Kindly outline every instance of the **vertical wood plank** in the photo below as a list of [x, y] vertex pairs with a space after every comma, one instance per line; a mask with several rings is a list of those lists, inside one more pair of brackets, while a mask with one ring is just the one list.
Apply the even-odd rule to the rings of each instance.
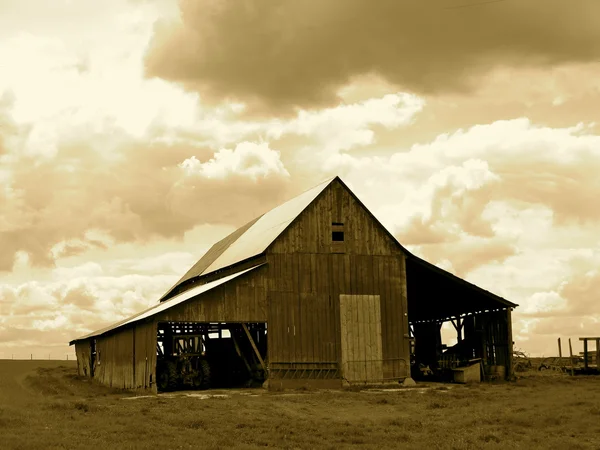
[[374, 296], [373, 305], [373, 320], [374, 332], [373, 330], [374, 343], [373, 358], [376, 362], [374, 368], [375, 373], [372, 375], [376, 379], [384, 379], [383, 366], [383, 357], [384, 359], [383, 350], [382, 334], [381, 323], [381, 309], [380, 296]]
[[347, 364], [349, 350], [348, 347], [349, 338], [348, 334], [347, 315], [346, 295], [339, 295], [340, 325], [341, 347], [341, 361], [340, 365], [341, 367], [342, 377], [348, 380], [349, 375], [348, 368], [348, 362]]

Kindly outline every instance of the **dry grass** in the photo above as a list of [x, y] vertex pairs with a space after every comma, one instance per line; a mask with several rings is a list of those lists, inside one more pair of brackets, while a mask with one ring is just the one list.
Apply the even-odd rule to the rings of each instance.
[[0, 447], [8, 449], [157, 448], [253, 449], [266, 447], [287, 449], [304, 448], [338, 449], [342, 448], [479, 449], [534, 448], [600, 449], [600, 377], [541, 376], [537, 373], [521, 378], [517, 382], [466, 386], [430, 386], [396, 390], [293, 391], [267, 392], [262, 390], [206, 391], [202, 394], [220, 394], [225, 396], [205, 398], [181, 395], [166, 395], [132, 398], [132, 394], [99, 386], [75, 375], [73, 365], [46, 362], [43, 367], [36, 369], [36, 362], [0, 361]]

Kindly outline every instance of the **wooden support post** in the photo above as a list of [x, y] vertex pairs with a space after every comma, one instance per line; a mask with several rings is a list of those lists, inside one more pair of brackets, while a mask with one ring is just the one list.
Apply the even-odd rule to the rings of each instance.
[[459, 343], [461, 342], [463, 337], [462, 334], [463, 322], [462, 322], [460, 317], [456, 316], [456, 323], [454, 319], [451, 319], [451, 322], [455, 329], [457, 333], [457, 342]]
[[570, 354], [571, 370], [571, 374], [572, 376], [574, 375], [574, 371], [573, 354], [572, 349], [571, 338], [569, 338], [569, 350]]
[[514, 374], [513, 371], [514, 370], [513, 363], [513, 348], [512, 323], [512, 319], [511, 308], [507, 308], [506, 312], [507, 330], [506, 338], [507, 338], [506, 378], [510, 380], [513, 379]]
[[598, 339], [596, 339], [596, 367], [599, 372], [600, 370], [600, 338]]
[[245, 356], [241, 351], [234, 333], [232, 330], [230, 330], [231, 338], [234, 344], [236, 352], [240, 357], [243, 361], [247, 369], [251, 377], [252, 375], [252, 370]]
[[132, 362], [133, 366], [132, 375], [133, 381], [132, 386], [135, 390], [138, 386], [137, 387], [136, 375], [136, 355], [135, 351], [136, 347], [136, 339], [135, 341], [136, 333], [136, 327], [133, 327], [132, 332]]
[[559, 336], [558, 341], [558, 345], [559, 357], [562, 364], [562, 350], [561, 343], [561, 339]]
[[588, 340], [586, 339], [583, 340], [584, 348], [584, 369], [587, 374], [588, 368]]
[[242, 326], [249, 340], [251, 345], [254, 350], [257, 357], [265, 373], [267, 372], [267, 369], [263, 359], [255, 343], [245, 323], [242, 323]]

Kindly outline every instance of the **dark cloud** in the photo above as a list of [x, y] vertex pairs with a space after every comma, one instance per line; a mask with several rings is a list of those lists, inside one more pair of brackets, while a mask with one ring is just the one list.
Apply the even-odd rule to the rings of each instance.
[[238, 99], [280, 112], [289, 111], [296, 106], [320, 106], [336, 101], [335, 90], [356, 76], [375, 73], [389, 82], [420, 93], [467, 90], [482, 72], [497, 66], [540, 66], [597, 60], [600, 55], [600, 3], [594, 0], [579, 0], [572, 2], [561, 0], [514, 0], [456, 8], [466, 2], [456, 0], [433, 0], [425, 2], [402, 0], [382, 0], [375, 2], [364, 0], [284, 0], [280, 1], [250, 0], [241, 3], [237, 0], [180, 0], [181, 23], [158, 23], [146, 59], [147, 75], [182, 83], [190, 89], [200, 91], [206, 100]]

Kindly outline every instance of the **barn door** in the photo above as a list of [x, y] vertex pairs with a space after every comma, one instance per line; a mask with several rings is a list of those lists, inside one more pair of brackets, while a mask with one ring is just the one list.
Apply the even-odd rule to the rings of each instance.
[[341, 344], [341, 366], [343, 378], [349, 382], [377, 382], [383, 380], [383, 362], [381, 320], [380, 297], [376, 295], [340, 295], [340, 322]]

